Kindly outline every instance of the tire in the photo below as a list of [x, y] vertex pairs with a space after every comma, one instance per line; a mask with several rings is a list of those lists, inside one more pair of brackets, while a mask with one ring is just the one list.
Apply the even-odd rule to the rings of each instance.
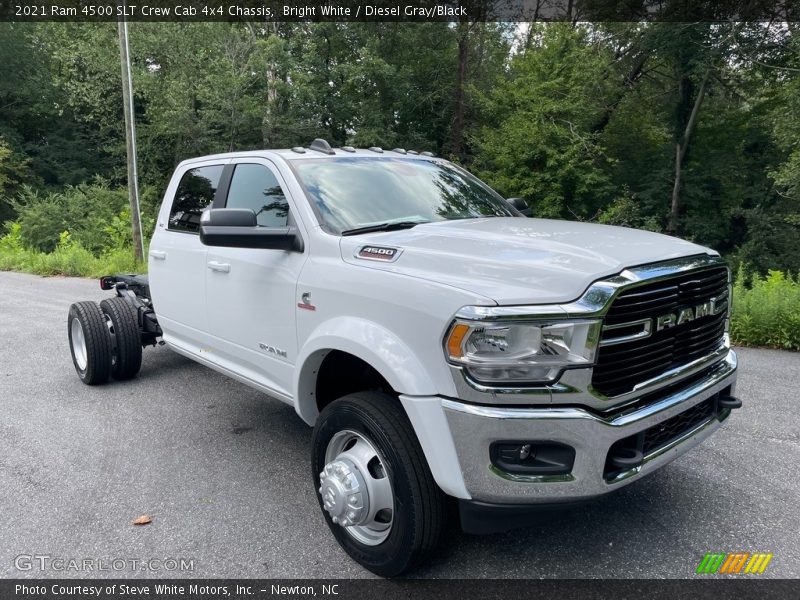
[[112, 359], [111, 350], [111, 340], [104, 316], [96, 303], [91, 301], [82, 301], [71, 305], [68, 315], [68, 334], [73, 363], [81, 381], [88, 385], [98, 385], [106, 382], [111, 372]]
[[112, 359], [111, 376], [117, 380], [125, 380], [133, 378], [140, 370], [142, 358], [142, 349], [140, 333], [137, 315], [135, 310], [123, 297], [113, 297], [102, 301], [99, 308], [109, 320], [112, 337]]
[[[328, 526], [343, 549], [357, 562], [375, 574], [385, 577], [393, 577], [410, 570], [430, 557], [439, 545], [446, 522], [445, 497], [434, 481], [414, 430], [397, 399], [379, 392], [360, 392], [340, 398], [326, 407], [319, 416], [312, 437], [312, 475], [317, 498]], [[359, 527], [344, 527], [335, 523], [324, 502], [322, 473], [325, 468], [326, 454], [338, 438], [352, 434], [372, 444], [382, 462], [379, 474], [384, 472], [390, 483], [394, 502], [390, 528], [382, 542], [372, 538], [368, 544], [355, 537]]]

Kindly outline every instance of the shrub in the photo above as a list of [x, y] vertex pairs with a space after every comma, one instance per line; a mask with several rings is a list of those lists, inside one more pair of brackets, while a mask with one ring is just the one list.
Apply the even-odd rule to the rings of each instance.
[[66, 230], [70, 231], [72, 237], [84, 247], [95, 254], [116, 246], [105, 228], [128, 206], [127, 193], [124, 189], [111, 189], [105, 181], [99, 179], [90, 185], [86, 184], [67, 188], [64, 193], [65, 215]]
[[[18, 221], [6, 223], [6, 235], [0, 238], [0, 270], [18, 270], [44, 275], [63, 275], [92, 277], [123, 272], [146, 272], [146, 264], [135, 261], [132, 248], [130, 217], [127, 201], [127, 192], [123, 189], [112, 189], [100, 178], [91, 183], [68, 187], [63, 192], [43, 194], [26, 187], [15, 201], [14, 207], [18, 215]], [[142, 217], [145, 236], [154, 229], [154, 219], [148, 215]]]
[[135, 262], [131, 248], [115, 248], [104, 252], [98, 257], [85, 248], [66, 231], [60, 233], [55, 249], [49, 253], [40, 252], [23, 246], [19, 238], [19, 224], [12, 224], [9, 228], [9, 233], [0, 239], [0, 270], [12, 270], [28, 272], [46, 276], [59, 275], [93, 277], [117, 273], [140, 273], [146, 271], [146, 264]]
[[21, 236], [21, 227], [19, 223], [15, 222], [9, 222], [5, 224], [7, 234], [0, 239], [0, 251], [13, 252], [21, 251], [23, 248], [23, 244]]
[[62, 202], [58, 194], [50, 194], [43, 196], [28, 189], [23, 192], [25, 204], [19, 210], [18, 222], [20, 229], [20, 239], [25, 247], [43, 252], [52, 252], [56, 248], [60, 232], [64, 231], [65, 225]]
[[120, 239], [114, 237], [118, 230], [108, 231], [115, 217], [120, 217], [127, 205], [127, 192], [123, 189], [111, 189], [105, 181], [99, 178], [92, 182], [68, 187], [63, 192], [41, 194], [29, 188], [24, 188], [15, 203], [22, 242], [26, 248], [48, 253], [56, 249], [61, 231], [69, 231], [72, 239], [91, 252], [96, 253], [119, 246]]
[[749, 278], [740, 267], [734, 286], [734, 292], [731, 327], [731, 336], [734, 343], [742, 345], [765, 346], [791, 350], [800, 350], [800, 280], [782, 272], [770, 270], [765, 278], [756, 274]]

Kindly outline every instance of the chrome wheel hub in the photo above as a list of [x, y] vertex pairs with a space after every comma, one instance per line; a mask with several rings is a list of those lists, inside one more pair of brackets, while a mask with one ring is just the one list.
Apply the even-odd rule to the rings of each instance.
[[324, 509], [328, 512], [333, 522], [343, 527], [356, 540], [367, 545], [377, 545], [385, 541], [391, 531], [394, 512], [394, 501], [393, 492], [384, 460], [375, 447], [363, 434], [348, 430], [339, 432], [331, 439], [326, 450], [325, 465], [320, 475], [320, 486], [318, 490], [321, 496]]
[[368, 499], [363, 478], [350, 460], [342, 459], [327, 464], [320, 477], [321, 485], [319, 492], [321, 493], [325, 509], [329, 512], [334, 523], [347, 527], [362, 524], [368, 513]]

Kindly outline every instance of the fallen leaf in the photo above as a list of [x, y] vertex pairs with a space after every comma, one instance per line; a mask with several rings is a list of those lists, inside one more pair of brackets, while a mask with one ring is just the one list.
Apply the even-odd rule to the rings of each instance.
[[152, 522], [152, 518], [150, 516], [146, 515], [141, 515], [133, 521], [133, 525], [144, 525], [149, 524]]

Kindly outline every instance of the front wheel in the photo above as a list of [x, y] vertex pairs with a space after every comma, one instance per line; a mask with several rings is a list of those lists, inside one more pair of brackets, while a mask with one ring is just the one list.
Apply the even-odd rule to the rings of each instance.
[[429, 557], [438, 546], [445, 523], [445, 498], [434, 481], [412, 426], [397, 400], [385, 394], [376, 392], [362, 392], [346, 396], [328, 405], [319, 416], [312, 439], [312, 472], [318, 499], [326, 521], [337, 541], [352, 558], [372, 572], [385, 577], [395, 576], [411, 569]]

